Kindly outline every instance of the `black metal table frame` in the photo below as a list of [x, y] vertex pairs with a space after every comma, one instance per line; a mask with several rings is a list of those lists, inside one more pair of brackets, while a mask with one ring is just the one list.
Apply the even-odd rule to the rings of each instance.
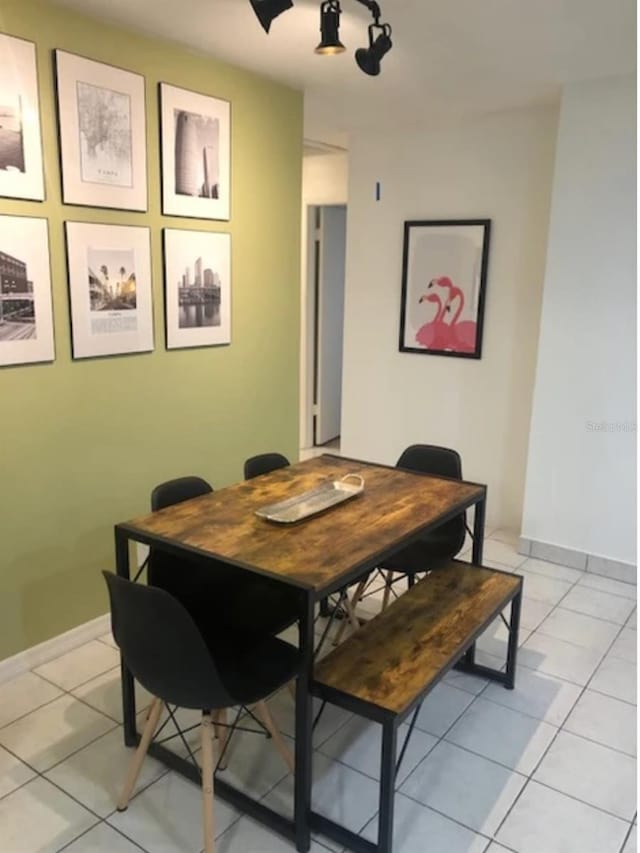
[[[316, 605], [329, 595], [357, 581], [370, 571], [380, 565], [394, 553], [470, 508], [474, 507], [472, 562], [482, 564], [486, 500], [486, 485], [464, 482], [482, 488], [482, 495], [462, 502], [453, 509], [395, 543], [393, 547], [374, 554], [325, 587], [316, 589], [279, 578], [270, 577], [298, 589], [300, 594], [299, 629], [299, 645], [302, 663], [296, 686], [294, 811], [293, 820], [282, 815], [216, 776], [214, 782], [215, 795], [296, 844], [297, 853], [308, 853], [311, 845], [311, 830], [325, 832], [323, 824], [326, 819], [311, 812], [312, 777], [312, 703], [311, 684], [314, 654], [314, 618]], [[263, 575], [253, 566], [225, 559], [216, 554], [204, 554], [197, 549], [181, 545], [159, 536], [147, 535], [126, 524], [115, 524], [115, 544], [116, 572], [120, 576], [130, 580], [129, 541], [134, 541], [178, 555], [188, 554], [190, 560], [205, 564], [212, 559], [227, 562], [241, 570]], [[140, 736], [137, 730], [134, 679], [122, 660], [121, 671], [124, 735], [125, 746], [133, 747], [139, 743]], [[148, 752], [171, 769], [198, 784], [202, 782], [199, 772], [191, 762], [159, 744], [152, 742]], [[465, 655], [464, 666], [475, 667], [475, 645], [471, 644]], [[372, 847], [354, 848], [369, 851]], [[352, 838], [364, 842], [357, 835]]]
[[[324, 835], [356, 853], [392, 853], [393, 845], [394, 803], [397, 773], [412, 733], [416, 719], [425, 698], [450, 670], [454, 668], [463, 672], [480, 676], [502, 684], [508, 689], [513, 689], [515, 685], [518, 634], [519, 630], [523, 583], [521, 578], [518, 588], [506, 603], [495, 609], [476, 631], [468, 648], [439, 672], [438, 677], [405, 708], [401, 714], [397, 714], [321, 684], [314, 683], [311, 688], [314, 696], [381, 725], [382, 731], [378, 819], [378, 843], [373, 843], [332, 820], [312, 811], [310, 815], [311, 829]], [[505, 672], [478, 664], [472, 659], [476, 640], [499, 614], [509, 629], [506, 667]], [[397, 754], [398, 729], [413, 711], [413, 716], [398, 759]], [[507, 624], [501, 610], [511, 602], [510, 620]], [[503, 574], [512, 574], [494, 569], [490, 569]]]

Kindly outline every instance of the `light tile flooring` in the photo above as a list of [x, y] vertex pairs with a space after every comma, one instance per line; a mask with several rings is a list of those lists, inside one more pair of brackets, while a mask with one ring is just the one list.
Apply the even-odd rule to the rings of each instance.
[[[399, 774], [395, 826], [395, 853], [636, 853], [636, 587], [517, 555], [514, 536], [497, 530], [485, 542], [485, 563], [523, 574], [525, 586], [517, 683], [515, 691], [452, 671], [424, 702]], [[148, 758], [128, 812], [115, 812], [116, 797], [130, 752], [122, 745], [118, 655], [109, 634], [0, 686], [0, 852], [5, 853], [135, 853], [201, 853], [201, 800], [198, 788]], [[327, 708], [315, 733], [314, 807], [371, 840], [376, 838], [380, 735], [377, 727], [334, 708]], [[285, 813], [291, 812], [292, 780], [272, 746], [263, 738], [242, 734], [234, 738], [227, 778]], [[216, 802], [217, 853], [285, 853], [294, 847], [221, 802]], [[478, 658], [500, 666], [504, 660], [507, 631], [498, 620], [478, 643]], [[295, 708], [285, 690], [271, 700], [272, 711], [285, 736], [293, 737]], [[325, 838], [313, 841], [312, 853], [340, 849]], [[138, 690], [139, 710], [149, 703], [148, 693]], [[363, 609], [376, 610], [376, 597], [366, 600]], [[191, 724], [198, 716], [183, 712], [182, 722]]]

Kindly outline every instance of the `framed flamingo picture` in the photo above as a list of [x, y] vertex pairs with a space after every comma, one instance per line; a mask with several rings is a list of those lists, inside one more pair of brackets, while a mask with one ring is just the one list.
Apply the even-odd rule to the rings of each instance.
[[404, 236], [400, 338], [399, 351], [481, 359], [484, 304], [487, 273], [491, 220], [487, 219], [463, 220], [405, 221]]

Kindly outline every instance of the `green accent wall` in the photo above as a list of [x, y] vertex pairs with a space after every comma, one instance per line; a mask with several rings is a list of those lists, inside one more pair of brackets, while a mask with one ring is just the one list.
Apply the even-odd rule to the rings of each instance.
[[[297, 459], [298, 425], [300, 230], [302, 139], [302, 93], [167, 42], [144, 38], [38, 0], [1, 0], [0, 31], [35, 41], [37, 48], [47, 198], [44, 204], [0, 199], [0, 213], [47, 217], [50, 236], [56, 357], [52, 364], [0, 367], [0, 660], [108, 611], [106, 591], [100, 570], [114, 568], [113, 525], [147, 510], [153, 485], [183, 474], [200, 474], [218, 488], [241, 479], [244, 458], [260, 451], [277, 450]], [[55, 47], [142, 73], [146, 79], [149, 209], [147, 214], [63, 205], [61, 199], [52, 51]], [[64, 235], [64, 220], [151, 226], [155, 345], [153, 353], [72, 361]], [[232, 109], [232, 171], [231, 220], [227, 223], [161, 216], [158, 99], [159, 80], [231, 101]], [[165, 349], [161, 228], [165, 227], [226, 231], [232, 234], [232, 342], [229, 346], [169, 351]]]

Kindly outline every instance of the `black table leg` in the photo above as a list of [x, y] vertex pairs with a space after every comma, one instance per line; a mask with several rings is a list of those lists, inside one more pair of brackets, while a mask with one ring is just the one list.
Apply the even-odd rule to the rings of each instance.
[[[130, 747], [137, 745], [136, 713], [134, 680], [132, 675], [126, 666], [121, 655], [121, 680], [123, 709], [124, 739], [125, 745]], [[116, 569], [118, 576], [130, 580], [129, 550], [129, 539], [116, 529], [115, 538]]]
[[393, 841], [394, 810], [396, 767], [397, 729], [394, 721], [382, 723], [382, 745], [379, 814], [378, 839], [378, 847], [379, 853], [392, 853]]
[[296, 719], [294, 813], [297, 853], [307, 853], [311, 847], [310, 822], [312, 779], [312, 699], [310, 691], [310, 683], [313, 672], [314, 646], [314, 603], [311, 595], [304, 592], [299, 629], [299, 647], [301, 652], [302, 664], [296, 687]]
[[486, 496], [475, 505], [473, 534], [472, 557], [472, 562], [477, 565], [482, 565], [484, 540], [485, 517], [486, 505]]
[[517, 654], [522, 592], [519, 592], [512, 601], [508, 644], [505, 686], [509, 689], [514, 689], [515, 685], [516, 662]]
[[[472, 553], [472, 563], [481, 567], [483, 558], [484, 534], [485, 522], [486, 494], [485, 497], [475, 504]], [[473, 665], [475, 662], [475, 643], [473, 643], [466, 652], [465, 657], [466, 664]]]

